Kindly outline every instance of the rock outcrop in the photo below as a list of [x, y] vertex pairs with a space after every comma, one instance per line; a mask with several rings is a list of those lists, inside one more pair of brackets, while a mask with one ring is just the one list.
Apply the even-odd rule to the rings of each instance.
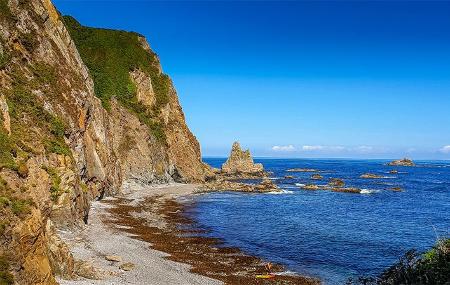
[[[134, 179], [149, 183], [188, 181], [200, 182], [213, 174], [207, 165], [202, 163], [199, 144], [186, 125], [184, 115], [170, 78], [163, 73], [158, 58], [144, 38], [138, 34], [121, 31], [105, 30], [83, 27], [71, 17], [62, 18], [50, 0], [0, 0], [0, 216], [0, 260], [7, 270], [8, 277], [18, 284], [56, 284], [55, 274], [70, 278], [82, 263], [75, 261], [57, 234], [58, 229], [76, 227], [89, 219], [90, 200], [119, 193], [124, 180]], [[94, 51], [105, 54], [123, 51], [132, 51], [123, 60], [105, 69], [101, 64], [115, 61], [93, 61], [89, 52]], [[90, 48], [88, 39], [101, 40], [105, 37], [117, 46], [100, 45]], [[104, 71], [112, 67], [111, 75]], [[121, 75], [120, 80], [109, 77]], [[114, 84], [113, 88], [104, 82]]]
[[360, 177], [360, 178], [367, 179], [379, 179], [383, 178], [383, 176], [371, 173], [364, 173], [366, 174], [362, 174]]
[[255, 164], [249, 150], [243, 151], [240, 146], [239, 142], [234, 142], [232, 148], [230, 155], [226, 162], [222, 166], [222, 172], [226, 174], [244, 174], [259, 175], [263, 175], [264, 173], [263, 165], [259, 163]]
[[415, 166], [415, 164], [412, 160], [407, 158], [402, 158], [404, 159], [395, 160], [391, 162], [388, 163], [389, 166], [404, 166], [411, 167]]

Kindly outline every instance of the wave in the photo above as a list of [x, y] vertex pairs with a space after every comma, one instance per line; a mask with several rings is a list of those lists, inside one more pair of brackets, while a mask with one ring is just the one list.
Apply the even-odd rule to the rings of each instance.
[[289, 194], [293, 194], [294, 192], [292, 191], [281, 189], [281, 191], [274, 191], [266, 193], [267, 194], [274, 195]]
[[305, 186], [305, 184], [299, 183], [295, 183], [296, 186], [303, 187]]
[[361, 189], [360, 193], [363, 194], [368, 194], [377, 193], [381, 191], [379, 190], [375, 190], [365, 189]]

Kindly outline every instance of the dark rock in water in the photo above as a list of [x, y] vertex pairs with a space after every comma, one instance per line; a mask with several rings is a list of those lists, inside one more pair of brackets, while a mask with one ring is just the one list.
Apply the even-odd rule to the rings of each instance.
[[415, 164], [412, 160], [407, 158], [402, 158], [404, 159], [396, 160], [393, 161], [387, 164], [390, 166], [406, 166], [410, 167], [415, 166]]
[[389, 173], [392, 174], [398, 174], [398, 170], [390, 170]]
[[329, 186], [338, 187], [342, 187], [346, 184], [345, 183], [342, 179], [336, 178], [330, 178], [329, 182], [328, 183]]
[[390, 188], [388, 189], [390, 190], [395, 191], [399, 191], [397, 192], [402, 191], [403, 191], [401, 187], [392, 187]]
[[315, 169], [301, 168], [295, 168], [286, 170], [288, 172], [317, 172], [319, 171]]
[[319, 174], [313, 174], [312, 176], [311, 174], [311, 179], [316, 180], [322, 180], [323, 178], [323, 176]]
[[334, 192], [338, 192], [353, 193], [361, 193], [361, 189], [352, 187], [343, 188], [341, 187], [336, 187], [334, 188], [328, 189]]
[[287, 175], [283, 177], [286, 179], [294, 179], [294, 176], [290, 175]]
[[360, 178], [367, 179], [379, 179], [384, 177], [376, 174], [368, 173], [366, 173], [362, 175], [361, 174]]

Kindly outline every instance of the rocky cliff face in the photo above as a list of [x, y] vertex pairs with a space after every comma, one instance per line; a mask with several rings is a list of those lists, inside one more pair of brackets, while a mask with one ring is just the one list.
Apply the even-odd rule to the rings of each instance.
[[[198, 142], [186, 126], [183, 113], [170, 79], [162, 73], [157, 57], [143, 37], [134, 33], [110, 31], [113, 35], [128, 36], [137, 44], [132, 47], [144, 56], [130, 63], [133, 68], [125, 70], [117, 81], [93, 63], [86, 51], [90, 44], [93, 50], [103, 49], [107, 53], [112, 47], [104, 43], [83, 42], [87, 37], [77, 37], [77, 33], [88, 30], [70, 19], [63, 19], [49, 0], [0, 0], [0, 215], [5, 218], [0, 222], [0, 284], [10, 284], [14, 281], [20, 284], [55, 284], [54, 273], [69, 277], [73, 275], [73, 260], [64, 244], [57, 237], [55, 228], [72, 227], [88, 219], [90, 200], [120, 192], [121, 184], [129, 178], [151, 183], [174, 181], [202, 181], [211, 171], [201, 161]], [[103, 82], [126, 82], [126, 86], [119, 85], [112, 88]], [[127, 50], [128, 41], [118, 42], [120, 49]], [[110, 94], [108, 89], [123, 93]]]
[[249, 150], [243, 151], [240, 146], [239, 142], [234, 142], [230, 155], [226, 162], [222, 166], [222, 172], [228, 174], [263, 174], [263, 164], [255, 164]]

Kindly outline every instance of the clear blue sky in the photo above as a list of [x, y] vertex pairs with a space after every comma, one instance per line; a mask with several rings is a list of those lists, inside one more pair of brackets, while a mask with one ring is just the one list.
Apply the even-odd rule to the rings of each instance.
[[159, 54], [164, 71], [171, 76], [175, 84], [190, 127], [201, 143], [203, 154], [207, 156], [221, 156], [227, 154], [234, 140], [239, 140], [257, 156], [304, 157], [351, 157], [388, 158], [406, 156], [418, 159], [450, 159], [450, 2], [331, 1], [286, 2], [280, 1], [196, 1], [94, 1], [54, 0], [55, 5], [62, 13], [75, 16], [83, 25], [136, 31], [146, 36], [154, 50]]

